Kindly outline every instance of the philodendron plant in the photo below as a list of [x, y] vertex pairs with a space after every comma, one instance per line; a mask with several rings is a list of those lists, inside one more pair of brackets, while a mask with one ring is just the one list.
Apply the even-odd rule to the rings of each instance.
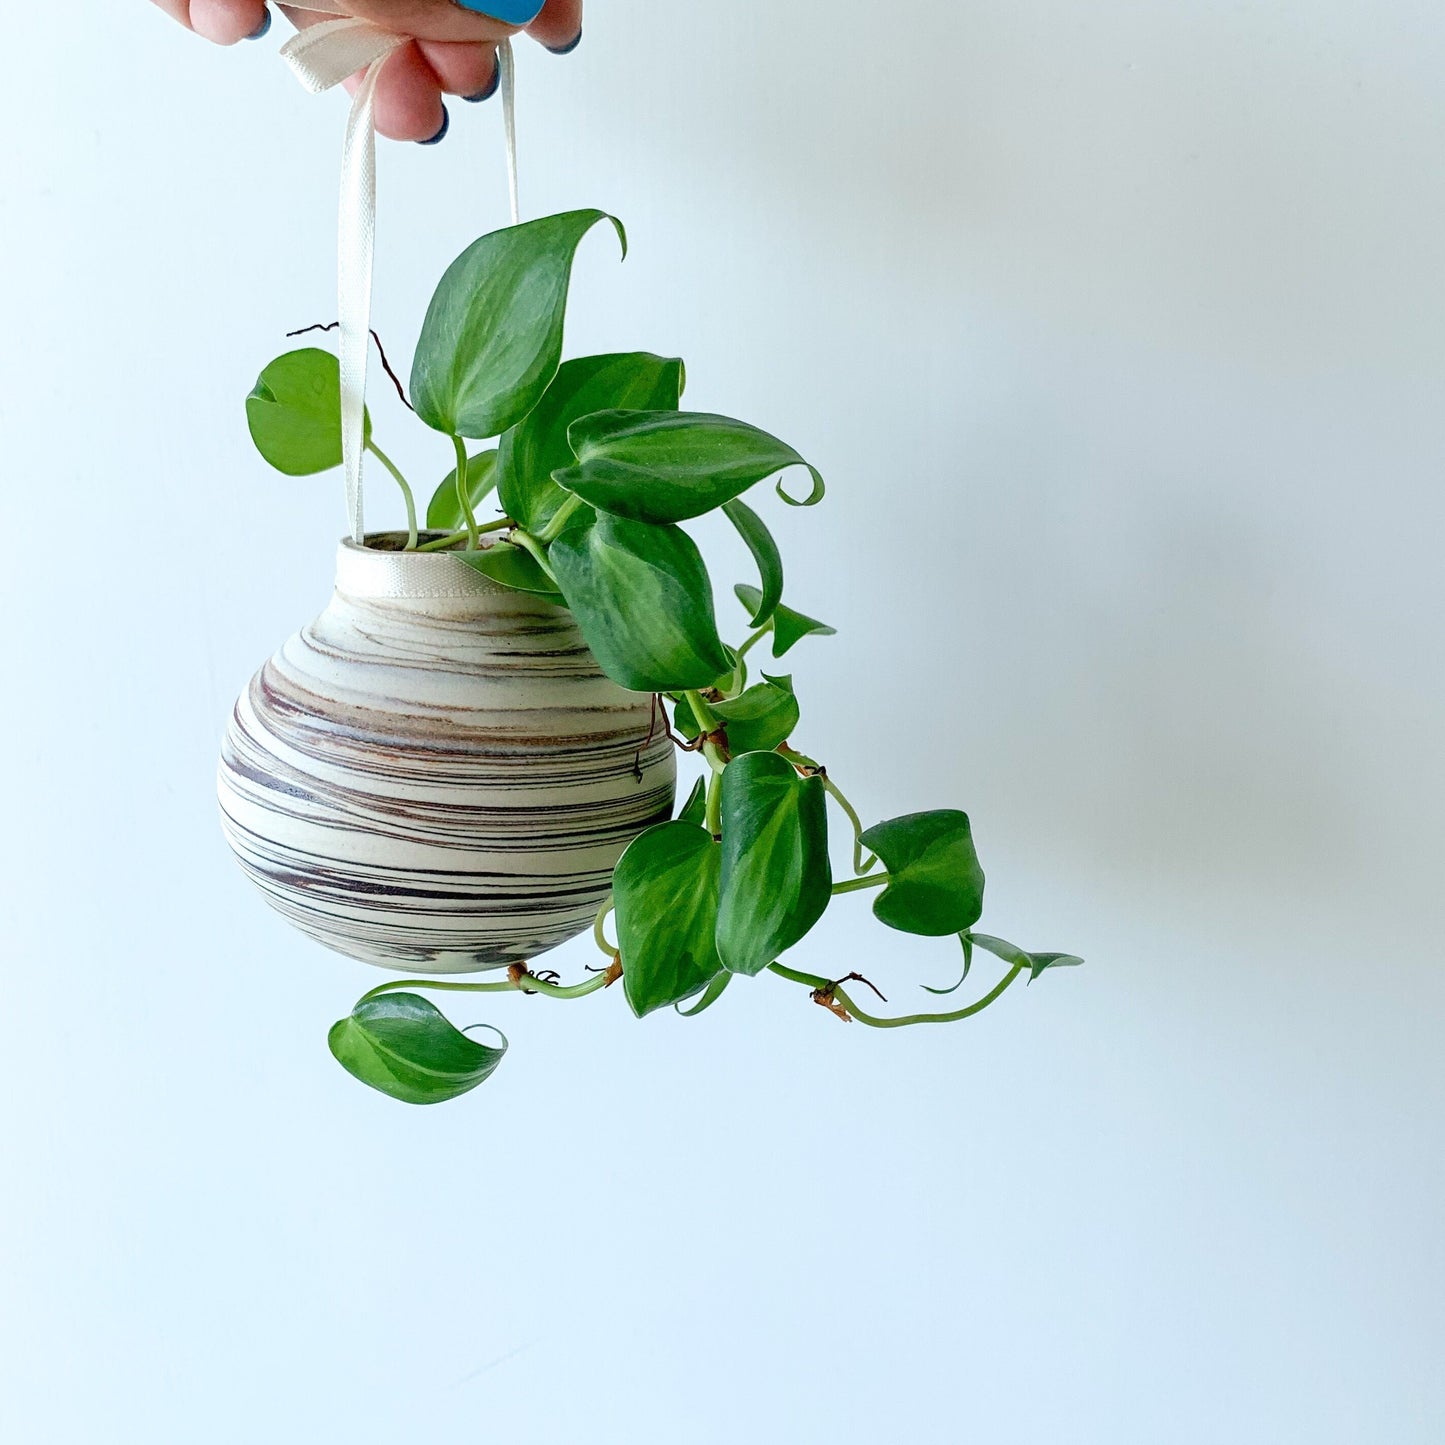
[[[607, 962], [580, 985], [519, 965], [495, 982], [394, 981], [369, 992], [330, 1033], [332, 1053], [359, 1080], [409, 1104], [431, 1104], [458, 1097], [491, 1076], [507, 1047], [480, 1044], [455, 1027], [417, 990], [514, 993], [577, 1000], [618, 983], [638, 1019], [670, 1007], [691, 1018], [715, 1003], [735, 978], [768, 974], [801, 987], [838, 1018], [882, 1029], [963, 1020], [993, 1004], [1018, 978], [1081, 962], [1070, 954], [1032, 953], [977, 930], [985, 886], [967, 815], [954, 809], [912, 814], [866, 827], [826, 766], [799, 749], [800, 701], [781, 661], [806, 639], [833, 635], [833, 629], [785, 602], [784, 568], [769, 527], [743, 496], [761, 482], [797, 468], [807, 479], [798, 496], [777, 481], [782, 503], [807, 508], [824, 498], [823, 476], [795, 450], [762, 430], [722, 415], [682, 410], [683, 362], [643, 352], [561, 359], [565, 309], [575, 248], [593, 227], [614, 219], [586, 209], [518, 225], [480, 238], [450, 266], [433, 298], [417, 345], [408, 403], [422, 422], [450, 441], [456, 462], [430, 501], [423, 530], [409, 484], [365, 427], [365, 446], [399, 483], [409, 515], [407, 549], [450, 552], [497, 583], [569, 609], [602, 670], [621, 687], [654, 696], [660, 725], [707, 767], [676, 819], [644, 831], [623, 854], [593, 932]], [[878, 1017], [844, 986], [867, 979], [816, 975], [781, 961], [811, 932], [835, 897], [867, 890], [878, 922], [909, 934], [956, 939], [963, 954], [961, 986], [979, 949], [1001, 961], [1007, 971], [978, 1001], [950, 1012]], [[267, 366], [246, 404], [252, 437], [265, 459], [287, 475], [317, 474], [342, 462], [338, 366], [331, 352], [304, 348]], [[758, 579], [735, 587], [741, 636], [725, 642], [706, 564], [683, 524], [720, 509], [753, 555]], [[849, 876], [837, 880], [830, 857], [830, 803], [844, 823], [852, 858]], [[503, 515], [482, 523], [477, 514], [494, 494]], [[751, 671], [766, 647], [772, 669]]]

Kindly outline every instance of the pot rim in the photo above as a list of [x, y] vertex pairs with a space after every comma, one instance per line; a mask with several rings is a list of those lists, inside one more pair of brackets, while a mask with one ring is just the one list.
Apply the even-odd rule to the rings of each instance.
[[[368, 533], [360, 545], [349, 537], [340, 538], [337, 555], [336, 590], [357, 599], [497, 598], [503, 596], [524, 597], [528, 595], [501, 586], [465, 563], [455, 551], [423, 552], [381, 549], [367, 544], [377, 538], [406, 539], [406, 532], [387, 531]], [[439, 532], [418, 534], [424, 538], [449, 535]], [[488, 536], [485, 551], [497, 540]]]

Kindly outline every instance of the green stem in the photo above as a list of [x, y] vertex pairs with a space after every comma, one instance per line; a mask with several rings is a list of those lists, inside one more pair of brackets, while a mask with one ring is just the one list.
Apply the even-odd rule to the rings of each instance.
[[[463, 530], [455, 532], [420, 545], [417, 550], [421, 552], [434, 552], [448, 549], [455, 546], [458, 542], [470, 540], [469, 531]], [[503, 517], [493, 521], [479, 525], [477, 529], [479, 535], [508, 528], [514, 525], [511, 518]]]
[[857, 878], [834, 884], [832, 890], [833, 896], [885, 886], [890, 880], [890, 875], [885, 872], [880, 874]]
[[479, 530], [468, 492], [469, 479], [468, 475], [469, 467], [465, 444], [462, 438], [454, 435], [452, 438], [457, 458], [455, 485], [459, 504], [465, 521], [470, 550], [476, 550], [478, 546]]
[[715, 770], [710, 777], [706, 800], [705, 825], [708, 832], [716, 839], [720, 839], [722, 834], [721, 813], [721, 788], [723, 774], [722, 770]]
[[562, 531], [570, 519], [583, 504], [582, 498], [571, 494], [539, 534], [538, 539], [544, 544], [550, 544]]
[[610, 893], [596, 915], [593, 932], [599, 950], [606, 955], [615, 959], [620, 957], [620, 950], [612, 946], [606, 938], [605, 923], [608, 915], [614, 911], [614, 898]]
[[685, 695], [697, 723], [703, 734], [715, 732], [721, 726], [721, 720], [697, 690], [688, 690]]
[[773, 623], [771, 619], [760, 628], [743, 643], [736, 653], [736, 661], [731, 691], [735, 695], [742, 692], [746, 686], [748, 675], [745, 659], [747, 655], [757, 643], [773, 631]]
[[852, 826], [854, 834], [854, 872], [860, 875], [869, 873], [878, 861], [876, 855], [869, 854], [865, 860], [862, 836], [864, 830], [860, 817], [845, 795], [824, 772], [822, 775], [825, 789], [847, 816]]
[[830, 981], [795, 971], [776, 963], [770, 966], [772, 972], [790, 981], [802, 984], [816, 990], [829, 990], [834, 999], [845, 1008], [851, 1017], [872, 1028], [898, 1028], [924, 1024], [957, 1022], [978, 1014], [998, 1000], [1025, 970], [1020, 966], [1015, 966], [1005, 978], [986, 996], [974, 1004], [960, 1010], [945, 1014], [922, 1014], [891, 1018], [882, 1018], [872, 1015], [861, 1009], [841, 987], [834, 987]]
[[582, 984], [567, 986], [550, 984], [527, 974], [519, 983], [505, 982], [478, 984], [451, 983], [428, 979], [419, 979], [391, 982], [380, 986], [365, 994], [359, 1004], [389, 992], [420, 989], [449, 992], [489, 993], [520, 992], [536, 993], [547, 997], [566, 1000], [583, 998], [599, 991], [607, 986], [607, 974], [599, 974]]
[[394, 463], [371, 438], [366, 443], [367, 448], [392, 475], [402, 491], [408, 519], [408, 537], [407, 550], [416, 550], [418, 542], [418, 530], [417, 515], [414, 494], [408, 482]]
[[557, 580], [548, 560], [546, 547], [534, 536], [520, 528], [511, 534], [510, 540], [530, 554], [553, 585], [557, 587]]

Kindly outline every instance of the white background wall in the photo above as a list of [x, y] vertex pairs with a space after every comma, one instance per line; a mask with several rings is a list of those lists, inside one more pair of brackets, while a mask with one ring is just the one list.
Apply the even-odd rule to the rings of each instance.
[[[374, 978], [291, 933], [250, 894], [220, 843], [210, 787], [229, 701], [264, 655], [323, 604], [342, 514], [338, 480], [285, 481], [250, 454], [240, 401], [289, 328], [331, 316], [335, 171], [344, 103], [302, 95], [267, 43], [215, 53], [142, 4], [12, 6], [0, 116], [0, 472], [5, 518], [1, 935], [4, 1034], [0, 1438], [31, 1445], [507, 1439], [512, 1445], [779, 1442], [1435, 1442], [1445, 1436], [1442, 1066], [1442, 463], [1445, 459], [1445, 11], [1423, 0], [966, 1], [910, 7], [907, 26], [863, 3], [596, 4], [572, 59], [523, 53], [524, 187], [530, 213], [596, 203], [626, 218], [632, 259], [594, 239], [580, 262], [569, 350], [673, 349], [689, 359], [691, 402], [767, 424], [819, 461], [834, 489], [819, 512], [779, 517], [796, 600], [843, 630], [797, 654], [810, 743], [875, 817], [936, 805], [969, 808], [992, 879], [987, 925], [1031, 947], [1079, 949], [1090, 959], [958, 1030], [889, 1035], [838, 1027], [781, 983], [739, 988], [702, 1021], [632, 1023], [619, 997], [570, 1007], [508, 999], [456, 1010], [507, 1027], [514, 1053], [487, 1090], [449, 1108], [411, 1112], [351, 1083], [325, 1053], [325, 1029]], [[445, 145], [385, 151], [377, 324], [403, 358], [443, 264], [504, 215], [497, 106], [460, 107]], [[897, 1002], [951, 976], [953, 953], [872, 929], [860, 900], [798, 953], [805, 967], [867, 970]], [[428, 481], [450, 463], [378, 397], [381, 440]]]

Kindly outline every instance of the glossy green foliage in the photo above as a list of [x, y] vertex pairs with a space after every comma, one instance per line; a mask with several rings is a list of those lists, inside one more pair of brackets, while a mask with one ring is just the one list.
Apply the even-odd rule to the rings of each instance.
[[555, 605], [565, 605], [564, 599], [533, 557], [523, 549], [503, 540], [497, 540], [482, 551], [451, 553], [471, 568], [501, 585], [513, 590], [536, 594]]
[[[771, 678], [764, 674], [764, 681], [749, 688], [735, 698], [712, 704], [711, 709], [723, 722], [730, 751], [734, 754], [758, 751], [770, 752], [789, 739], [798, 726], [800, 711], [790, 677]], [[689, 703], [684, 699], [676, 705], [675, 728], [685, 738], [695, 738], [701, 731]]]
[[[457, 467], [453, 468], [437, 489], [428, 507], [426, 523], [429, 529], [450, 533], [465, 528], [466, 519], [456, 485]], [[467, 465], [467, 494], [474, 515], [497, 485], [497, 449], [491, 448], [469, 457]]]
[[875, 826], [862, 834], [862, 845], [877, 854], [889, 871], [890, 882], [874, 903], [875, 916], [897, 930], [927, 936], [955, 935], [972, 926], [981, 915], [985, 880], [974, 846], [968, 816], [954, 809], [908, 815]]
[[568, 428], [578, 420], [596, 412], [618, 409], [652, 411], [677, 410], [684, 382], [683, 361], [641, 352], [577, 358], [563, 363], [537, 405], [501, 438], [500, 497], [506, 513], [528, 531], [540, 532], [569, 495], [551, 478], [554, 471], [572, 466], [574, 458], [568, 439]]
[[605, 673], [622, 686], [640, 692], [671, 692], [707, 686], [729, 666], [729, 657], [717, 633], [710, 580], [697, 547], [681, 529], [603, 515], [588, 524], [568, 527], [550, 548], [550, 560], [562, 592], [587, 643]]
[[415, 994], [399, 992], [361, 1000], [349, 1017], [338, 1022], [329, 1033], [329, 1046], [336, 1059], [358, 1080], [397, 1100], [418, 1106], [445, 1102], [471, 1091], [490, 1077], [501, 1062], [507, 1049], [482, 1046], [457, 1029], [430, 1002]]
[[984, 934], [970, 933], [970, 939], [973, 945], [995, 955], [1011, 966], [1027, 970], [1030, 975], [1030, 984], [1047, 971], [1057, 968], [1082, 966], [1085, 960], [1075, 955], [1056, 953], [1029, 953], [1004, 940]]
[[705, 831], [692, 823], [676, 821], [653, 827], [633, 841], [614, 870], [614, 899], [626, 997], [638, 1018], [698, 995], [722, 969], [716, 945], [721, 847]]
[[722, 821], [721, 897], [717, 933], [718, 953], [729, 972], [748, 975], [760, 973], [808, 933], [827, 908], [831, 897], [831, 871], [827, 847], [826, 799], [822, 780], [816, 777], [803, 778], [776, 752], [753, 752], [734, 758], [723, 774], [721, 803]]
[[706, 783], [700, 777], [695, 783], [686, 802], [678, 814], [677, 821], [689, 823], [697, 827], [704, 827], [706, 814]]
[[806, 466], [815, 483], [810, 502], [822, 499], [822, 476], [793, 449], [767, 433], [742, 422], [709, 413], [612, 410], [586, 416], [572, 424], [567, 436], [577, 464], [553, 473], [555, 481], [599, 510], [645, 522], [680, 522], [719, 508], [759, 481], [789, 466]]
[[[342, 457], [339, 362], [333, 353], [315, 348], [303, 348], [278, 357], [263, 370], [246, 403], [248, 425], [255, 447], [269, 464], [287, 476], [315, 475], [341, 465]], [[370, 416], [366, 416], [366, 438], [370, 438]]]
[[771, 533], [758, 515], [739, 498], [726, 503], [722, 509], [744, 540], [758, 565], [762, 586], [749, 626], [760, 628], [773, 617], [780, 603], [784, 585], [784, 574], [781, 554]]
[[[806, 636], [835, 636], [836, 629], [779, 603], [772, 614], [772, 655], [779, 659]], [[756, 616], [765, 604], [764, 594], [750, 585], [738, 584], [734, 590], [741, 604]]]
[[445, 434], [474, 438], [498, 437], [536, 406], [557, 372], [561, 356], [565, 310], [575, 252], [586, 233], [600, 221], [611, 220], [626, 250], [626, 237], [620, 223], [599, 210], [579, 210], [532, 221], [484, 236], [467, 249], [446, 272], [432, 300], [415, 353], [411, 382], [412, 402], [422, 421]]

